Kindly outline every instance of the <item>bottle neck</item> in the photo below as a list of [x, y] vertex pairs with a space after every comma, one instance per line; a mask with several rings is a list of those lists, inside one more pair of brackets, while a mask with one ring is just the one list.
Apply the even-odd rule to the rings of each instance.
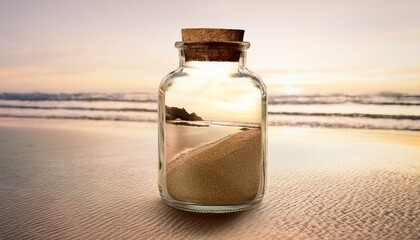
[[238, 51], [239, 55], [239, 59], [236, 61], [203, 61], [187, 60], [184, 49], [179, 49], [179, 67], [187, 68], [191, 67], [193, 68], [197, 68], [202, 66], [206, 66], [206, 68], [210, 68], [214, 67], [216, 68], [220, 68], [220, 66], [224, 66], [226, 68], [231, 68], [235, 69], [240, 68], [245, 68], [246, 66], [246, 50], [240, 50]]
[[[245, 68], [246, 60], [246, 51], [250, 46], [250, 42], [236, 42], [232, 41], [220, 42], [208, 42], [204, 41], [202, 42], [176, 42], [175, 47], [179, 49], [180, 63], [180, 67], [187, 67], [191, 65], [190, 61], [191, 62], [200, 62], [206, 64], [198, 64], [202, 66], [206, 65], [207, 67], [224, 65], [227, 66], [234, 66], [234, 68]], [[223, 64], [216, 64], [218, 63], [225, 63]]]

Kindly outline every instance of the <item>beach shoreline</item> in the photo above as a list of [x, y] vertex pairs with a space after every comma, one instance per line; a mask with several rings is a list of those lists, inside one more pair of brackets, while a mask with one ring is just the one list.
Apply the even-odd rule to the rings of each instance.
[[414, 239], [418, 237], [420, 222], [417, 216], [420, 211], [418, 202], [420, 183], [420, 136], [419, 132], [403, 131], [268, 127], [268, 178], [267, 191], [262, 203], [255, 208], [242, 213], [213, 215], [188, 213], [170, 208], [160, 201], [157, 183], [157, 128], [155, 123], [141, 124], [125, 124], [109, 122], [37, 120], [13, 121], [1, 119], [0, 124], [0, 239], [58, 238], [62, 239], [87, 238], [122, 238], [131, 239], [148, 238], [199, 239], [220, 238], [239, 239], [276, 238], [325, 239], [350, 238], [381, 239]]

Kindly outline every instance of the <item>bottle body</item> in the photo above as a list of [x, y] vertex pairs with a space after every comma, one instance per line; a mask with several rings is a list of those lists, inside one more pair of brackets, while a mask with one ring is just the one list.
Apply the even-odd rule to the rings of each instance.
[[266, 91], [263, 82], [243, 66], [242, 62], [185, 61], [181, 50], [181, 63], [179, 68], [162, 80], [159, 89], [159, 189], [161, 197], [168, 205], [185, 210], [200, 212], [231, 212], [247, 209], [262, 200], [265, 190], [266, 170]]

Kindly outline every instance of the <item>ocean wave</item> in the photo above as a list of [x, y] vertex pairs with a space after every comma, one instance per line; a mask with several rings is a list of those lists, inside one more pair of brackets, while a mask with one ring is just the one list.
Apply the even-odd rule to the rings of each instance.
[[420, 95], [416, 95], [397, 93], [378, 93], [376, 94], [363, 94], [359, 95], [339, 94], [327, 94], [323, 95], [319, 94], [307, 95], [273, 95], [269, 97], [268, 102], [271, 105], [287, 104], [304, 105], [311, 105], [338, 104], [344, 104], [348, 103], [370, 105], [391, 105], [414, 106], [420, 106]]
[[10, 114], [0, 114], [0, 118], [14, 118], [35, 119], [52, 119], [73, 120], [84, 120], [105, 121], [115, 121], [136, 122], [156, 122], [156, 119], [136, 119], [131, 117], [125, 116], [86, 116], [88, 115], [81, 116], [77, 116], [49, 115], [32, 115]]
[[166, 122], [168, 123], [176, 125], [193, 126], [202, 127], [217, 126], [246, 128], [261, 128], [261, 124], [252, 123], [236, 122], [213, 121], [196, 121], [176, 120], [171, 120]]
[[[329, 117], [337, 117], [360, 118], [384, 119], [407, 120], [420, 120], [420, 115], [398, 115], [376, 114], [354, 113], [324, 113], [290, 112], [275, 112], [269, 111], [267, 115], [276, 115], [299, 116], [306, 116]], [[0, 104], [0, 108], [13, 109], [43, 110], [60, 110], [83, 111], [89, 111], [93, 112], [97, 111], [114, 112], [148, 112], [150, 113], [157, 112], [157, 109], [143, 108], [114, 108], [92, 107], [82, 107], [60, 106], [43, 106], [21, 105], [10, 105]]]
[[268, 112], [269, 115], [278, 115], [299, 116], [307, 116], [328, 117], [340, 117], [359, 118], [363, 118], [382, 119], [386, 119], [405, 120], [420, 120], [420, 115], [393, 115], [377, 114], [373, 114], [351, 113], [315, 113], [293, 112]]
[[[420, 131], [418, 124], [412, 126], [408, 125], [404, 125], [398, 124], [399, 120], [394, 120], [393, 124], [373, 124], [360, 122], [350, 123], [339, 122], [305, 121], [285, 121], [276, 119], [271, 121], [269, 118], [268, 125], [271, 126], [304, 127], [319, 128], [338, 128], [361, 129], [371, 129], [394, 130], [416, 131]], [[82, 120], [105, 121], [139, 122], [156, 123], [158, 119], [152, 118], [136, 118], [125, 116], [89, 116], [85, 115], [79, 116], [47, 115], [32, 115], [10, 114], [0, 114], [0, 118], [13, 118], [36, 119], [51, 119], [74, 120]], [[221, 122], [217, 122], [210, 125], [227, 126], [232, 126], [230, 125], [225, 125], [219, 123]], [[253, 125], [246, 125], [246, 127], [256, 127]]]
[[109, 111], [114, 112], [112, 111], [119, 112], [157, 112], [157, 109], [137, 108], [109, 108], [89, 107], [69, 107], [49, 106], [38, 106], [18, 105], [10, 105], [0, 104], [0, 108], [17, 109], [23, 109], [44, 110], [67, 110], [88, 111]]
[[[378, 93], [376, 94], [354, 95], [340, 94], [290, 95], [271, 95], [268, 99], [268, 121], [270, 126], [288, 126], [334, 128], [386, 129], [420, 131], [420, 113], [418, 112], [420, 104], [420, 95], [396, 93]], [[32, 118], [55, 119], [106, 121], [147, 122], [157, 122], [157, 94], [149, 93], [78, 93], [74, 94], [62, 93], [0, 93], [0, 118]], [[226, 124], [212, 121], [211, 125], [221, 125]], [[352, 103], [358, 105], [341, 105], [339, 104]], [[326, 105], [313, 107], [315, 104], [324, 104]], [[278, 104], [292, 104], [284, 107]], [[399, 105], [397, 106], [385, 106], [387, 105]]]
[[352, 129], [358, 129], [387, 130], [410, 131], [420, 131], [420, 128], [408, 126], [402, 126], [396, 125], [388, 126], [368, 124], [358, 123], [360, 124], [337, 123], [329, 123], [313, 121], [300, 121], [296, 122], [278, 121], [270, 121], [268, 124], [271, 126], [276, 126], [295, 127], [299, 127], [322, 128], [329, 128]]
[[368, 105], [390, 105], [411, 106], [420, 106], [420, 103], [399, 102], [383, 102], [373, 101], [353, 100], [333, 101], [334, 100], [326, 101], [315, 101], [311, 100], [303, 101], [296, 100], [292, 101], [282, 101], [270, 100], [269, 99], [268, 104], [273, 105], [284, 105], [288, 104], [293, 105], [316, 105], [337, 104], [341, 104], [352, 103]]
[[54, 94], [50, 93], [0, 93], [0, 100], [28, 101], [81, 101], [92, 102], [103, 101], [126, 102], [157, 102], [157, 97], [155, 94], [143, 93], [77, 93], [73, 94], [63, 93], [58, 93]]
[[[304, 105], [311, 105], [318, 104], [322, 105], [327, 104], [341, 104], [350, 103], [368, 105], [390, 105], [413, 106], [420, 106], [420, 95], [413, 94], [393, 93], [384, 93], [352, 95], [346, 94], [327, 94], [297, 95], [272, 95], [268, 97], [268, 104], [273, 105], [287, 104]], [[11, 101], [73, 101], [96, 102], [100, 101], [125, 102], [153, 103], [157, 101], [157, 94], [149, 93], [76, 93], [72, 94], [68, 93], [0, 93], [0, 100]]]

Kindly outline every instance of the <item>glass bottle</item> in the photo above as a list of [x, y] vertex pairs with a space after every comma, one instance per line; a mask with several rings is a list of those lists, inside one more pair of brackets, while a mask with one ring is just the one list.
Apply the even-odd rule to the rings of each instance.
[[179, 68], [167, 75], [161, 82], [159, 88], [159, 144], [159, 190], [161, 197], [166, 204], [179, 209], [197, 212], [233, 212], [248, 209], [262, 200], [265, 191], [266, 177], [266, 91], [263, 81], [245, 67], [246, 51], [251, 44], [242, 41], [244, 30], [220, 29], [182, 29], [183, 41], [174, 43], [179, 50]]

